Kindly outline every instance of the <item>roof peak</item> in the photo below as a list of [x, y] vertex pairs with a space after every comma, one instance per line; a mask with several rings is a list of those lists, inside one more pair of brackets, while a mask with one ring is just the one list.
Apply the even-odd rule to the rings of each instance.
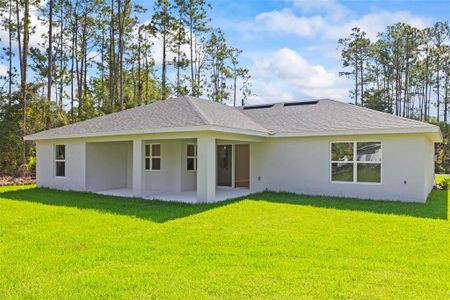
[[[187, 100], [190, 104], [197, 112], [203, 120], [205, 122], [209, 124], [212, 124], [212, 120], [210, 120], [207, 116], [200, 108], [195, 102], [191, 96], [187, 95], [183, 96], [180, 97], [183, 98]], [[201, 100], [203, 100], [199, 98], [197, 98], [195, 99]]]

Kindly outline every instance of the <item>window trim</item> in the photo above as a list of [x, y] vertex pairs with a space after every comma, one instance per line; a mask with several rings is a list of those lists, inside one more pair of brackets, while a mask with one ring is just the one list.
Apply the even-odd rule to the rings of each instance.
[[[54, 160], [54, 169], [53, 167], [54, 173], [54, 177], [57, 178], [65, 178], [66, 176], [66, 145], [64, 144], [54, 144], [54, 148], [53, 146], [54, 152], [53, 156]], [[58, 161], [59, 162], [63, 162], [64, 164], [64, 176], [58, 176], [56, 170]], [[64, 159], [58, 159], [57, 156], [57, 150], [56, 150], [58, 146], [64, 146]]]
[[[161, 143], [145, 143], [144, 148], [144, 170], [147, 172], [160, 172], [162, 168], [162, 148]], [[154, 158], [159, 158], [160, 160], [160, 168], [158, 169], [153, 169], [153, 164], [152, 159]], [[160, 149], [160, 154], [159, 156], [155, 156], [153, 155], [153, 151], [152, 149], [153, 145], [159, 145]], [[150, 169], [146, 169], [146, 159], [148, 158], [150, 162], [149, 165]], [[146, 147], [149, 146], [150, 150], [150, 154], [148, 157], [146, 154]]]
[[[381, 185], [383, 182], [383, 144], [381, 140], [355, 140], [351, 141], [347, 140], [343, 141], [337, 140], [339, 141], [329, 141], [329, 179], [330, 183], [347, 184], [353, 184], [374, 185]], [[368, 143], [366, 142], [380, 143], [381, 161], [357, 161], [357, 143]], [[358, 164], [380, 164], [380, 182], [373, 182], [357, 181], [357, 170]], [[346, 161], [332, 161], [332, 143], [353, 143], [353, 160], [345, 162]], [[353, 181], [336, 181], [332, 180], [332, 163], [351, 163], [353, 166]]]
[[[197, 172], [197, 161], [198, 153], [197, 144], [195, 143], [187, 143], [186, 146], [186, 172], [193, 173]], [[193, 170], [189, 170], [188, 168], [188, 164], [187, 163], [188, 159], [194, 159], [194, 168]], [[194, 147], [194, 156], [192, 156], [188, 155], [188, 149], [192, 144]]]

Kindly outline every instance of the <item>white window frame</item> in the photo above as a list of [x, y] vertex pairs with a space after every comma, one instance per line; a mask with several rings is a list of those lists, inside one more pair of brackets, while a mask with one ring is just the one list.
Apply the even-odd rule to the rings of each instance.
[[[187, 172], [191, 172], [193, 173], [197, 171], [197, 153], [198, 155], [197, 148], [197, 144], [195, 143], [187, 143], [186, 146], [186, 170]], [[194, 169], [192, 170], [188, 170], [188, 165], [187, 163], [188, 159], [194, 159]], [[194, 146], [194, 156], [192, 156], [188, 155], [188, 150], [189, 146]]]
[[[330, 183], [349, 184], [353, 184], [376, 185], [381, 185], [383, 181], [383, 145], [382, 141], [378, 140], [360, 140], [356, 141], [331, 141], [329, 145], [329, 177]], [[366, 142], [376, 143], [380, 143], [380, 157], [381, 157], [380, 161], [357, 161], [357, 143], [368, 143]], [[380, 164], [380, 182], [369, 182], [357, 181], [357, 168], [358, 164]], [[332, 161], [332, 143], [353, 143], [353, 161]], [[353, 164], [353, 181], [332, 181], [332, 163], [349, 163]]]
[[[55, 144], [54, 147], [54, 156], [53, 154], [54, 160], [54, 177], [59, 178], [65, 178], [66, 176], [66, 158], [65, 160], [66, 154], [66, 145], [64, 144]], [[57, 169], [57, 163], [59, 162], [63, 162], [64, 164], [64, 176], [58, 176], [56, 171]], [[57, 150], [56, 150], [58, 146], [64, 146], [64, 159], [58, 159], [57, 156]]]
[[[144, 147], [144, 170], [148, 172], [160, 172], [162, 168], [162, 161], [161, 157], [162, 151], [162, 147], [160, 143], [146, 143]], [[153, 158], [159, 158], [160, 162], [160, 168], [158, 169], [153, 169], [153, 161], [152, 163]], [[153, 155], [153, 149], [152, 151], [153, 145], [159, 145], [160, 149], [160, 155], [158, 156]], [[148, 157], [149, 161], [149, 169], [146, 169], [146, 161]], [[148, 156], [147, 156], [146, 147], [149, 146], [150, 152]]]

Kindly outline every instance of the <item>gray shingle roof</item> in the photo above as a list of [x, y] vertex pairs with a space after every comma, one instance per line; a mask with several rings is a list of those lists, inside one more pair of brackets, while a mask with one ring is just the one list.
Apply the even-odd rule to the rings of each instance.
[[316, 102], [312, 101], [310, 104], [285, 106], [281, 103], [276, 104], [271, 107], [254, 109], [244, 109], [244, 113], [272, 132], [283, 133], [306, 133], [322, 131], [361, 130], [391, 129], [436, 128], [436, 126], [427, 123], [400, 117], [358, 106], [328, 99], [321, 99]]
[[236, 108], [209, 101], [187, 96], [183, 96], [142, 106], [53, 129], [34, 134], [27, 137], [28, 140], [89, 135], [120, 134], [128, 131], [151, 130], [155, 131], [165, 128], [178, 128], [208, 125], [243, 130], [265, 134], [282, 133], [292, 133], [305, 134], [317, 132], [327, 132], [351, 130], [404, 129], [429, 129], [436, 132], [436, 126], [425, 123], [396, 116], [336, 101], [325, 99], [319, 100], [315, 103], [301, 105], [285, 106], [281, 103], [266, 108], [248, 109]]
[[241, 129], [264, 132], [268, 131], [263, 127], [237, 109], [214, 102], [203, 100], [187, 96], [182, 97], [173, 98], [139, 107], [129, 109], [61, 127], [52, 129], [34, 134], [27, 137], [28, 139], [41, 138], [51, 138], [57, 136], [77, 136], [85, 134], [87, 135], [125, 131], [167, 128], [209, 125], [213, 125], [237, 129]]

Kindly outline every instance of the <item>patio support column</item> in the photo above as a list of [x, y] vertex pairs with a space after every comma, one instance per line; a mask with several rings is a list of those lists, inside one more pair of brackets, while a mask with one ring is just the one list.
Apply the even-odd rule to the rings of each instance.
[[197, 202], [211, 202], [215, 201], [216, 183], [216, 142], [214, 137], [206, 136], [200, 136], [197, 140], [197, 161]]
[[134, 197], [143, 197], [142, 189], [143, 169], [143, 152], [142, 154], [143, 149], [142, 140], [140, 139], [134, 139], [133, 141], [132, 172], [132, 192]]

